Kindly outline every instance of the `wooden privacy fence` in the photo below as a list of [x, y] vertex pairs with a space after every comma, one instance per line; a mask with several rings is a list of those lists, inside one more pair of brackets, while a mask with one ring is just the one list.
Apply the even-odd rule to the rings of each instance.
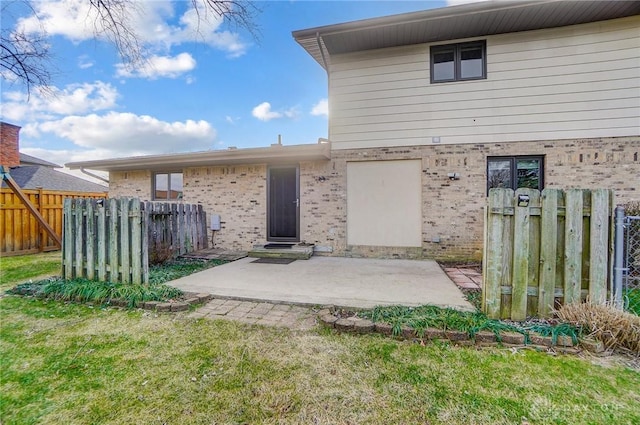
[[164, 243], [169, 240], [172, 253], [177, 255], [205, 248], [207, 243], [206, 228], [206, 217], [201, 205], [168, 204], [144, 203], [135, 198], [115, 198], [102, 201], [86, 199], [66, 199], [64, 205], [63, 262], [63, 278], [68, 279], [80, 277], [94, 280], [130, 283], [149, 283], [149, 246], [156, 243], [156, 229], [161, 229]]
[[[53, 240], [43, 231], [35, 218], [12, 190], [4, 187], [0, 192], [0, 255], [7, 256], [31, 254], [44, 251], [50, 251], [59, 249]], [[97, 192], [93, 193], [83, 192], [55, 191], [39, 189], [30, 190], [26, 189], [22, 191], [58, 235], [62, 236], [63, 222], [63, 199], [68, 198], [107, 198], [107, 192]]]
[[150, 217], [148, 231], [148, 237], [149, 255], [152, 262], [165, 260], [168, 256], [173, 257], [208, 247], [208, 230], [206, 222], [206, 215], [203, 209], [202, 205], [158, 202], [152, 203], [145, 203], [145, 209]]
[[570, 189], [565, 191], [557, 189], [545, 189], [541, 192], [531, 189], [518, 189], [515, 193], [510, 189], [490, 189], [485, 224], [483, 307], [488, 317], [518, 320], [523, 320], [528, 316], [548, 317], [556, 306], [588, 299], [599, 304], [606, 301], [610, 270], [612, 247], [613, 192], [605, 189], [590, 190]]

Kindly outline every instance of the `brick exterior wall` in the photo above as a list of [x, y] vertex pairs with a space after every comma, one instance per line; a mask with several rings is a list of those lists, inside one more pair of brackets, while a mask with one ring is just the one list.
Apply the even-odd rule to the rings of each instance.
[[250, 250], [254, 244], [262, 244], [266, 242], [266, 181], [267, 167], [264, 163], [260, 165], [242, 165], [223, 167], [189, 168], [184, 174], [184, 196], [185, 202], [203, 204], [207, 214], [219, 214], [221, 218], [221, 230], [216, 232], [214, 242], [215, 246], [235, 250]]
[[[486, 200], [486, 157], [491, 156], [524, 155], [544, 155], [545, 187], [566, 188], [610, 188], [615, 190], [617, 204], [640, 199], [640, 137], [483, 144], [415, 146], [390, 148], [334, 150], [330, 161], [300, 163], [301, 241], [332, 248], [332, 255], [413, 258], [422, 257], [457, 260], [480, 259], [482, 255], [483, 211]], [[346, 246], [346, 170], [348, 161], [413, 159], [422, 159], [423, 248], [394, 248], [363, 246]], [[247, 249], [266, 241], [266, 164], [246, 166], [191, 168], [184, 171], [184, 202], [203, 204], [208, 214], [216, 213], [222, 216], [222, 230], [216, 234], [216, 246], [232, 249]], [[149, 172], [128, 172], [128, 179], [122, 179], [122, 173], [111, 173], [110, 196], [138, 196], [144, 199], [150, 199], [151, 181]], [[461, 179], [452, 181], [446, 175], [452, 172], [459, 173]]]
[[21, 127], [5, 123], [0, 121], [0, 165], [8, 167], [15, 167], [20, 165], [19, 144], [19, 134]]
[[140, 171], [111, 172], [109, 178], [109, 197], [137, 197], [144, 201], [152, 201], [152, 182], [151, 180], [152, 172], [147, 170], [142, 170]]

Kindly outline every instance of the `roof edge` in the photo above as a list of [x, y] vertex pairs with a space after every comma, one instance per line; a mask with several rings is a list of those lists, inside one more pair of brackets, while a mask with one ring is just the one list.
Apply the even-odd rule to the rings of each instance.
[[490, 0], [452, 6], [448, 6], [432, 9], [358, 20], [292, 31], [292, 34], [295, 39], [327, 35], [364, 29], [394, 25], [400, 23], [407, 23], [473, 14], [481, 12], [488, 12], [513, 8], [525, 7], [536, 4], [551, 3], [561, 2], [567, 0], [528, 0], [524, 1], [512, 0], [501, 1], [499, 0]]
[[321, 139], [317, 144], [283, 145], [275, 144], [269, 147], [218, 150], [173, 154], [167, 154], [85, 161], [67, 163], [65, 166], [71, 169], [78, 169], [83, 168], [104, 171], [126, 171], [148, 169], [152, 170], [174, 168], [249, 164], [266, 163], [275, 163], [310, 160], [327, 160], [331, 159], [330, 142], [325, 139]]

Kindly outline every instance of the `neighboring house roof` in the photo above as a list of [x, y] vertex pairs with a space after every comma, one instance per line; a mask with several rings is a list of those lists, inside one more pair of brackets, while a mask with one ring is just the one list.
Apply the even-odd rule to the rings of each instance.
[[66, 166], [71, 169], [89, 169], [105, 171], [122, 171], [146, 169], [153, 170], [164, 170], [172, 168], [224, 165], [267, 163], [273, 164], [295, 161], [304, 161], [327, 160], [331, 158], [329, 141], [322, 139], [319, 143], [299, 145], [284, 146], [280, 144], [275, 144], [270, 147], [218, 150], [199, 152], [154, 155], [67, 163]]
[[619, 18], [640, 14], [640, 1], [615, 0], [603, 1], [529, 0], [527, 1], [488, 1], [350, 22], [301, 30], [293, 32], [293, 38], [322, 66], [328, 70], [331, 55], [407, 45], [439, 42], [443, 41], [580, 24]]
[[[42, 188], [47, 190], [51, 190], [75, 192], [107, 192], [108, 188], [104, 186], [58, 171], [49, 166], [27, 165], [11, 168], [9, 174], [21, 189], [33, 189]], [[2, 188], [8, 187], [5, 182], [2, 182]]]
[[43, 160], [39, 158], [28, 155], [23, 153], [19, 153], [20, 162], [21, 166], [26, 165], [40, 165], [48, 167], [57, 168], [62, 168], [60, 165]]

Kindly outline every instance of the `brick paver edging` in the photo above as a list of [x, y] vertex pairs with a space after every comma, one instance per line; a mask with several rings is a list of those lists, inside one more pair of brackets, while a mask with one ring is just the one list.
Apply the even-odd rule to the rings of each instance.
[[476, 333], [472, 339], [467, 332], [452, 330], [443, 330], [435, 328], [427, 328], [422, 336], [418, 336], [416, 330], [408, 326], [403, 326], [399, 335], [393, 335], [393, 328], [391, 324], [379, 322], [375, 323], [369, 320], [355, 317], [343, 318], [337, 317], [329, 308], [318, 312], [319, 323], [324, 327], [334, 329], [340, 332], [347, 332], [360, 334], [377, 333], [400, 340], [415, 340], [422, 343], [435, 340], [448, 341], [456, 345], [467, 346], [495, 346], [518, 347], [528, 347], [545, 351], [550, 350], [567, 354], [578, 354], [586, 350], [592, 353], [599, 354], [604, 352], [603, 342], [586, 339], [580, 339], [579, 344], [575, 345], [570, 337], [562, 335], [557, 338], [556, 344], [552, 344], [554, 339], [536, 334], [529, 334], [529, 344], [526, 343], [525, 335], [517, 332], [500, 332], [500, 342], [494, 332], [482, 331]]
[[[137, 303], [132, 307], [161, 312], [176, 312], [189, 310], [190, 306], [203, 304], [209, 301], [214, 297], [211, 294], [187, 292], [183, 292], [183, 300], [155, 301], [148, 301], [141, 303]], [[104, 302], [106, 306], [129, 308], [129, 301], [125, 299], [110, 299]], [[23, 288], [14, 292], [15, 295], [26, 296], [31, 296], [43, 299], [47, 297], [36, 293], [33, 288]], [[92, 304], [90, 301], [86, 304]]]
[[[154, 301], [147, 301], [141, 304], [136, 305], [136, 308], [138, 308], [160, 312], [174, 312], [187, 311], [192, 306], [203, 304], [207, 302], [213, 298], [211, 294], [184, 292], [184, 300]], [[117, 299], [113, 299], [109, 301], [109, 305], [120, 307], [127, 307], [129, 303], [125, 300]]]

